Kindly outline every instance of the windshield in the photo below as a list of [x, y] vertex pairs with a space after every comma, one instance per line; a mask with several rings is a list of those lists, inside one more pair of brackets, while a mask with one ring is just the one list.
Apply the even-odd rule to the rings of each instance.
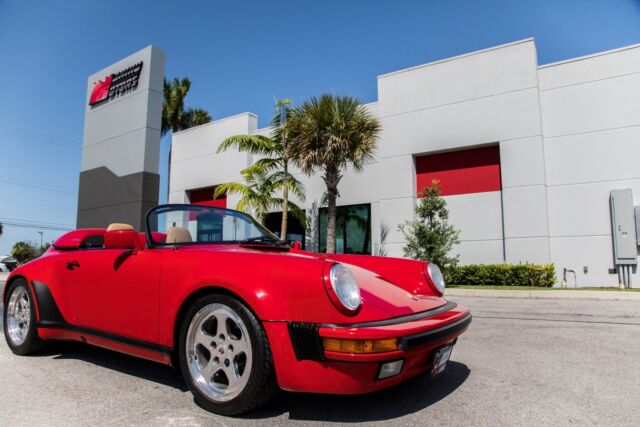
[[207, 206], [191, 205], [161, 205], [149, 211], [147, 215], [147, 236], [152, 245], [161, 245], [198, 244], [252, 242], [278, 242], [278, 238], [247, 214], [232, 210]]

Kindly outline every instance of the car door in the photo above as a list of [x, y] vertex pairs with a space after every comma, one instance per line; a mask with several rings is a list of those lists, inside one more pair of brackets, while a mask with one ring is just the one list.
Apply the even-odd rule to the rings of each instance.
[[67, 321], [75, 325], [151, 342], [158, 342], [158, 302], [161, 254], [151, 249], [143, 249], [136, 253], [129, 249], [106, 249], [102, 248], [71, 252], [65, 264], [65, 283], [71, 316]]

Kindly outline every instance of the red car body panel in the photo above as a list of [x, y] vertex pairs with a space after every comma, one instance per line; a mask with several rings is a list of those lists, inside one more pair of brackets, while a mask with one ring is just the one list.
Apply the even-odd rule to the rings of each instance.
[[104, 338], [97, 337], [87, 333], [70, 331], [62, 329], [54, 329], [43, 327], [39, 327], [38, 332], [39, 337], [46, 340], [78, 341], [130, 355], [144, 359], [168, 365], [172, 365], [172, 359], [169, 353], [162, 353], [152, 350], [142, 348], [132, 345], [125, 344]]
[[[62, 237], [40, 258], [15, 269], [6, 281], [8, 285], [17, 277], [24, 277], [30, 284], [37, 303], [38, 335], [44, 339], [77, 340], [167, 364], [172, 364], [181, 314], [193, 298], [203, 292], [219, 291], [231, 294], [246, 304], [263, 324], [269, 340], [280, 387], [287, 390], [334, 393], [364, 393], [393, 385], [427, 370], [433, 349], [455, 340], [467, 327], [470, 317], [468, 309], [447, 302], [437, 291], [423, 269], [427, 263], [403, 259], [349, 255], [326, 255], [279, 247], [235, 244], [197, 244], [172, 247], [146, 247], [140, 250], [124, 249], [85, 248], [87, 239], [109, 233], [103, 229], [76, 230]], [[321, 338], [365, 339], [404, 338], [452, 325], [467, 317], [467, 323], [422, 345], [384, 353], [356, 354], [324, 351], [320, 360], [302, 360], [297, 356], [289, 326], [295, 322], [313, 326]], [[361, 289], [362, 305], [356, 313], [351, 315], [340, 312], [328, 296], [324, 281], [327, 267], [337, 261], [351, 267]], [[375, 379], [381, 360], [405, 359], [401, 374], [384, 380]], [[141, 237], [140, 246], [146, 243], [146, 238]]]
[[[270, 340], [279, 385], [284, 390], [304, 392], [341, 394], [358, 394], [372, 392], [395, 385], [427, 371], [430, 367], [430, 360], [433, 349], [454, 341], [464, 330], [431, 342], [428, 344], [412, 350], [406, 351], [401, 350], [385, 353], [362, 354], [358, 355], [325, 351], [326, 361], [298, 360], [291, 346], [286, 324], [282, 322], [266, 322], [265, 326]], [[405, 359], [404, 366], [400, 375], [377, 381], [376, 376], [381, 361], [388, 361], [398, 359]], [[372, 332], [366, 328], [356, 330], [349, 330], [353, 339], [372, 336]], [[407, 334], [402, 325], [398, 325], [391, 336], [399, 337]], [[455, 317], [460, 318], [469, 313], [466, 308], [458, 306], [459, 314]], [[442, 320], [432, 322], [432, 326], [443, 326], [450, 322]], [[321, 329], [323, 336], [333, 335], [325, 330]]]

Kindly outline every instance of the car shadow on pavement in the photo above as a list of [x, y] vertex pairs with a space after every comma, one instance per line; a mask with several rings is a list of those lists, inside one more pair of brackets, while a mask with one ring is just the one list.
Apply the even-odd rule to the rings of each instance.
[[260, 419], [278, 416], [284, 413], [288, 413], [291, 420], [303, 420], [321, 422], [359, 423], [388, 420], [407, 415], [424, 409], [448, 396], [464, 383], [469, 376], [470, 370], [466, 365], [451, 360], [445, 370], [438, 378], [432, 379], [425, 375], [413, 379], [392, 388], [364, 395], [329, 395], [298, 393], [280, 393], [274, 401], [264, 407], [242, 417], [246, 419]]
[[184, 392], [189, 391], [183, 380], [179, 371], [164, 365], [109, 350], [80, 343], [70, 342], [57, 342], [52, 344], [49, 348], [42, 352], [30, 357], [46, 356], [51, 357], [55, 360], [78, 360], [89, 363], [121, 373], [140, 378], [178, 389]]
[[[389, 420], [420, 411], [445, 398], [463, 384], [470, 375], [470, 370], [466, 365], [451, 360], [442, 374], [433, 380], [425, 374], [389, 389], [363, 395], [331, 395], [285, 392], [279, 393], [273, 401], [261, 408], [239, 417], [248, 420], [256, 420], [277, 417], [287, 413], [290, 420], [304, 420], [320, 422], [340, 422], [345, 423], [368, 422]], [[152, 362], [97, 347], [71, 342], [52, 343], [48, 349], [30, 357], [50, 357], [56, 360], [79, 360], [121, 373], [175, 388], [183, 392], [189, 392], [178, 370]]]

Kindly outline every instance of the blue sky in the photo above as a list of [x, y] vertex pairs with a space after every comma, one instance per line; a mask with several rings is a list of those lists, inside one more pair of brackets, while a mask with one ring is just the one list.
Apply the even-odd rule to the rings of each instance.
[[[86, 79], [92, 73], [152, 43], [167, 52], [166, 76], [189, 76], [193, 82], [187, 104], [207, 108], [215, 119], [250, 110], [260, 116], [260, 127], [267, 124], [274, 96], [298, 101], [325, 91], [357, 96], [366, 103], [376, 99], [376, 75], [524, 38], [535, 37], [540, 64], [551, 62], [640, 42], [640, 0], [399, 0], [377, 1], [373, 0], [203, 1], [52, 1], [0, 0], [0, 220], [48, 224], [47, 228], [17, 228], [7, 225], [0, 241], [0, 255], [7, 252], [16, 240], [39, 241], [38, 229], [43, 230], [45, 242], [62, 233], [48, 228], [75, 225]], [[163, 142], [161, 170], [166, 171], [167, 140]]]

